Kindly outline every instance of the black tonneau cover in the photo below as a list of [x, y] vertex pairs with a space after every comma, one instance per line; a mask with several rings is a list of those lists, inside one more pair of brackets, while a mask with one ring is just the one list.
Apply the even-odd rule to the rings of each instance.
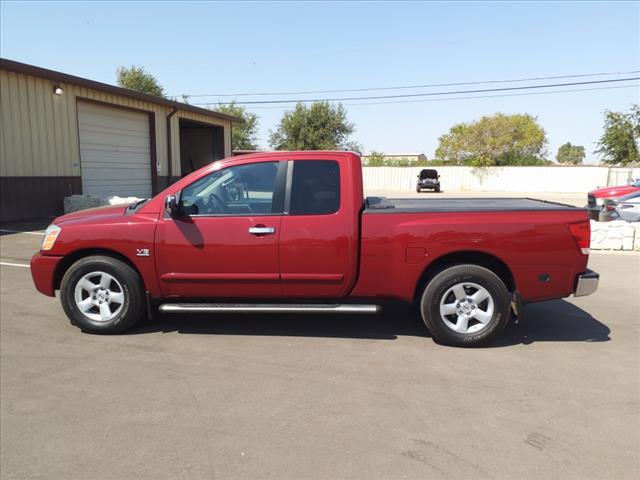
[[453, 212], [477, 212], [500, 211], [547, 211], [570, 210], [582, 210], [577, 207], [564, 204], [529, 198], [449, 198], [427, 199], [404, 198], [390, 199], [383, 197], [366, 197], [365, 202], [365, 208], [364, 213], [430, 213]]

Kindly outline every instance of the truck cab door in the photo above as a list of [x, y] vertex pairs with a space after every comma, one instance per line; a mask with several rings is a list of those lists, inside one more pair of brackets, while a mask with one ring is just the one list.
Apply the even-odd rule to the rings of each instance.
[[178, 212], [172, 216], [165, 214], [158, 224], [156, 235], [156, 266], [163, 295], [167, 297], [202, 298], [256, 298], [280, 296], [281, 288], [279, 276], [278, 249], [284, 200], [284, 186], [286, 162], [271, 161], [231, 166], [215, 171], [183, 188], [178, 197]]
[[359, 226], [350, 206], [350, 198], [340, 192], [349, 192], [350, 177], [341, 173], [341, 164], [335, 160], [322, 160], [314, 158], [309, 160], [292, 160], [288, 162], [285, 202], [285, 214], [282, 218], [279, 255], [283, 297], [314, 298], [337, 298], [347, 295], [355, 282], [357, 271], [358, 234]]

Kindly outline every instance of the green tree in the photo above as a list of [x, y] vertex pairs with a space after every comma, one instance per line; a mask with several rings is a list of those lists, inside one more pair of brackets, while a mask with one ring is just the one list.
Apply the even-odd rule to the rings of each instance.
[[427, 158], [425, 154], [420, 154], [419, 159], [410, 166], [427, 166], [431, 164], [429, 160]]
[[244, 119], [244, 123], [238, 124], [234, 124], [232, 128], [232, 150], [258, 150], [257, 142], [258, 126], [258, 117], [255, 113], [249, 112], [243, 106], [232, 103], [225, 105], [219, 104], [215, 110], [226, 114]]
[[165, 98], [164, 89], [152, 74], [146, 71], [143, 66], [132, 66], [130, 67], [119, 67], [116, 72], [117, 76], [117, 84], [121, 87]]
[[557, 162], [562, 164], [566, 164], [577, 165], [582, 163], [585, 157], [585, 149], [583, 146], [573, 145], [569, 142], [567, 142], [559, 147], [556, 157]]
[[608, 164], [617, 165], [626, 165], [640, 161], [640, 105], [633, 104], [629, 113], [606, 111], [605, 114], [604, 131], [598, 143], [598, 148], [594, 153], [602, 155], [604, 162]]
[[408, 158], [404, 157], [401, 158], [397, 159], [396, 159], [390, 162], [391, 167], [392, 166], [405, 167], [411, 166], [411, 163]]
[[339, 149], [346, 150], [361, 151], [361, 146], [349, 139], [355, 130], [354, 125], [347, 120], [346, 111], [341, 104], [333, 105], [328, 102], [315, 102], [308, 106], [302, 103], [297, 103], [293, 110], [285, 112], [276, 130], [270, 132], [270, 146], [277, 150], [332, 150]]
[[368, 166], [376, 167], [385, 165], [384, 164], [384, 154], [383, 152], [375, 151], [371, 151], [368, 157]]
[[446, 163], [458, 165], [487, 166], [544, 164], [548, 163], [545, 159], [547, 142], [545, 131], [537, 122], [536, 118], [527, 114], [506, 115], [501, 113], [497, 113], [491, 116], [484, 116], [479, 120], [469, 123], [462, 123], [454, 125], [447, 134], [443, 135], [439, 138], [439, 145], [436, 151], [436, 158]]

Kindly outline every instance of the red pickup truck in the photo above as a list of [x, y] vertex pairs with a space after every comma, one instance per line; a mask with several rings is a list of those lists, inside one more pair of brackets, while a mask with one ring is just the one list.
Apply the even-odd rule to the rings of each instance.
[[593, 293], [597, 288], [599, 275], [587, 269], [591, 230], [585, 209], [530, 199], [409, 199], [363, 198], [361, 160], [355, 153], [331, 151], [257, 153], [219, 161], [190, 174], [151, 199], [130, 205], [99, 208], [61, 216], [48, 228], [41, 249], [30, 262], [36, 289], [52, 297], [58, 289], [63, 307], [72, 323], [90, 333], [119, 333], [156, 310], [167, 313], [214, 312], [376, 313], [386, 299], [418, 304], [424, 322], [436, 340], [449, 345], [471, 346], [485, 344], [496, 337], [523, 303]]

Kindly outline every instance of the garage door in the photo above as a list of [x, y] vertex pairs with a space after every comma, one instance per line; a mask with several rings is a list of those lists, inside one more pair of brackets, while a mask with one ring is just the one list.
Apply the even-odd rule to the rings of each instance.
[[89, 194], [104, 197], [115, 195], [124, 196], [151, 197], [152, 191], [149, 114], [84, 102], [78, 102], [78, 120], [83, 194]]

